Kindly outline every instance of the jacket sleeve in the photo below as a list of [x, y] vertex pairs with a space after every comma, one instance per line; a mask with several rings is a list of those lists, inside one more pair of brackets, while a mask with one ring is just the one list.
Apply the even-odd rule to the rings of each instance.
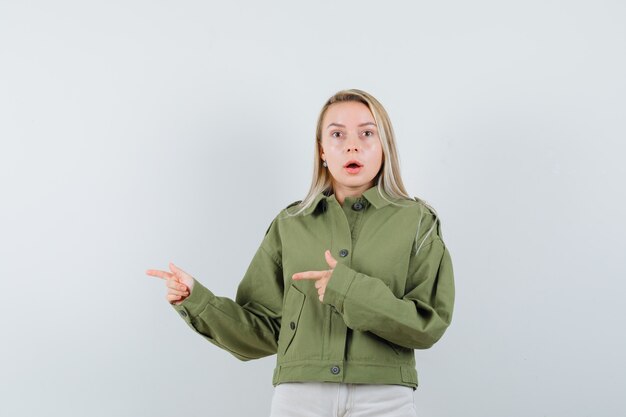
[[381, 279], [358, 272], [339, 262], [334, 269], [326, 288], [323, 303], [331, 305], [341, 314], [347, 326], [354, 330], [371, 332], [395, 344], [414, 349], [427, 349], [440, 339], [451, 322], [455, 294], [453, 272], [450, 254], [440, 235], [439, 219], [435, 219], [437, 226], [427, 240], [415, 239], [410, 258], [405, 295], [398, 299], [391, 290]]
[[282, 312], [283, 290], [283, 280], [281, 262], [281, 248], [277, 222], [275, 218], [269, 227], [246, 272], [238, 287], [235, 300], [217, 296], [195, 279], [192, 292], [181, 304], [172, 306], [192, 329], [217, 346], [229, 352], [239, 359], [244, 361], [264, 357], [276, 353]]

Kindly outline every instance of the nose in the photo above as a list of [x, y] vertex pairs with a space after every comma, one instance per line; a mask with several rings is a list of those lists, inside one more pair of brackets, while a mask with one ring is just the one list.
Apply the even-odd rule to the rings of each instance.
[[345, 143], [346, 143], [346, 151], [354, 153], [354, 152], [358, 152], [360, 148], [360, 144], [357, 137], [355, 140], [354, 136], [351, 135], [350, 134]]

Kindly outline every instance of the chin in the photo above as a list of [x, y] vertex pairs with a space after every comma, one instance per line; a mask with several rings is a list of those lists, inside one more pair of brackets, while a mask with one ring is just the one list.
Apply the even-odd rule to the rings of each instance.
[[344, 186], [355, 187], [361, 187], [371, 183], [373, 179], [365, 180], [361, 178], [349, 178], [341, 182]]

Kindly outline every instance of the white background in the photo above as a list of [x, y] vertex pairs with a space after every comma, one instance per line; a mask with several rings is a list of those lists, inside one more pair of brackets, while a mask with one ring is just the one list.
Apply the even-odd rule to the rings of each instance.
[[164, 281], [143, 274], [147, 268], [165, 269], [172, 260], [219, 295], [232, 297], [273, 216], [289, 203], [303, 198], [311, 181], [315, 122], [324, 100], [342, 88], [360, 88], [376, 96], [388, 110], [395, 128], [403, 177], [410, 193], [431, 203], [441, 215], [443, 236], [453, 258], [458, 297], [452, 327], [432, 349], [416, 352], [420, 385], [415, 396], [419, 416], [616, 416], [625, 414], [624, 307], [626, 269], [624, 237], [626, 104], [626, 7], [622, 1], [478, 1], [406, 2], [354, 1], [314, 2], [106, 1], [0, 1], [0, 277], [1, 281], [0, 414], [4, 416], [268, 416], [275, 356], [243, 363], [193, 333], [166, 302]]

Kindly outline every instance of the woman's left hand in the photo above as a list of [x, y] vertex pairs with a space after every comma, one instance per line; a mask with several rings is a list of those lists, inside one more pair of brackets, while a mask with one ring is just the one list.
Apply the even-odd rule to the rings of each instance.
[[315, 285], [318, 291], [319, 299], [322, 303], [327, 284], [331, 277], [337, 262], [332, 256], [329, 250], [325, 250], [325, 258], [330, 268], [329, 270], [317, 271], [308, 271], [296, 273], [292, 275], [292, 279], [296, 280], [307, 279], [311, 279], [316, 280]]

